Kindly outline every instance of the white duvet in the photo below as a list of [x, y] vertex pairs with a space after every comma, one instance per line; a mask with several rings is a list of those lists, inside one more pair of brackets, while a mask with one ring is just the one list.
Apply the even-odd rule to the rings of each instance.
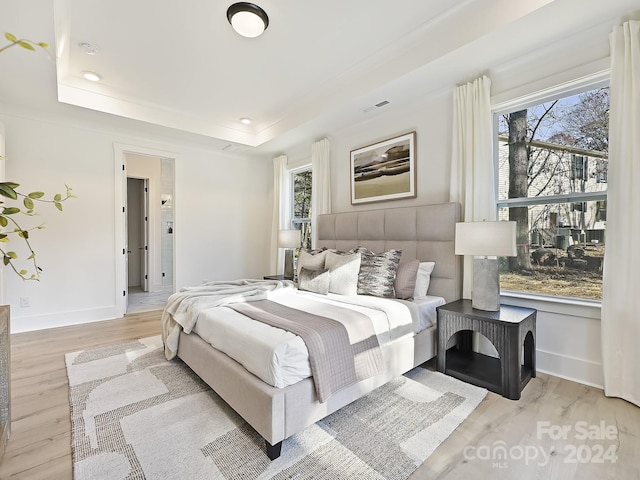
[[[279, 388], [293, 384], [311, 375], [307, 348], [301, 338], [289, 332], [251, 319], [220, 304], [199, 309], [192, 331], [216, 348], [228, 355], [266, 383]], [[415, 302], [367, 296], [318, 295], [293, 289], [279, 289], [268, 294], [268, 299], [299, 310], [330, 317], [333, 309], [324, 309], [322, 304], [331, 304], [356, 310], [371, 318], [380, 345], [416, 333], [435, 324], [435, 307], [445, 303], [441, 297], [431, 297]]]

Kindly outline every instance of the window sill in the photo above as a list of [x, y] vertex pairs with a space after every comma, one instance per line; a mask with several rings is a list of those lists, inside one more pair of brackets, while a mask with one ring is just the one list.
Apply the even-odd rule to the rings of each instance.
[[508, 305], [519, 306], [533, 308], [541, 312], [546, 312], [595, 319], [599, 320], [601, 317], [601, 302], [597, 301], [584, 300], [571, 298], [545, 296], [512, 291], [501, 291], [501, 303]]

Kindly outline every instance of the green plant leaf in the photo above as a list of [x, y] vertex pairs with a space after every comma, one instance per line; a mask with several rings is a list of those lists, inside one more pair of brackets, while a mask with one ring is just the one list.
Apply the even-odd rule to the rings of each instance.
[[38, 45], [43, 48], [48, 48], [49, 45], [45, 42], [39, 42]]
[[0, 216], [0, 226], [5, 227], [8, 225], [8, 221], [6, 217], [2, 216]]
[[10, 257], [9, 257], [5, 255], [3, 258], [3, 262], [5, 266], [9, 264], [11, 260]]
[[5, 207], [2, 212], [3, 215], [10, 215], [18, 213], [21, 211], [20, 208], [14, 207]]
[[5, 185], [13, 189], [19, 188], [20, 184], [13, 182], [5, 181], [7, 182], [0, 182], [0, 185]]
[[34, 207], [34, 203], [32, 199], [28, 197], [25, 197], [23, 201], [24, 205], [28, 210], [32, 210]]
[[19, 274], [24, 276], [25, 275], [28, 273], [27, 270], [23, 270], [25, 269], [21, 270], [20, 270]]
[[0, 195], [4, 196], [5, 197], [13, 199], [17, 199], [17, 194], [14, 189], [10, 186], [3, 183], [4, 184], [0, 184]]
[[41, 198], [45, 195], [44, 192], [43, 192], [35, 191], [37, 192], [32, 192], [28, 194], [28, 197], [32, 199], [37, 199]]
[[63, 207], [61, 203], [60, 202], [56, 202], [54, 203], [56, 207], [59, 211], [63, 211]]
[[16, 37], [12, 34], [8, 32], [5, 32], [5, 38], [11, 42], [17, 42], [17, 37]]
[[12, 259], [17, 259], [18, 257], [16, 253], [12, 251], [10, 251], [6, 253], [6, 256], [10, 257]]
[[35, 48], [29, 43], [25, 41], [19, 41], [18, 44], [22, 47], [29, 50], [35, 51]]
[[28, 231], [24, 230], [20, 230], [18, 231], [17, 232], [18, 236], [25, 239], [25, 240], [29, 238], [29, 236]]
[[55, 194], [54, 199], [54, 201], [58, 202], [62, 200], [62, 198], [61, 194]]

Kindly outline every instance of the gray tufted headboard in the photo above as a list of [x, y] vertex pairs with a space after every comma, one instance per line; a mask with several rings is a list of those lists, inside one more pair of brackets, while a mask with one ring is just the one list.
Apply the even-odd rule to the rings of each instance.
[[431, 276], [429, 294], [443, 297], [449, 302], [461, 298], [462, 286], [462, 257], [454, 255], [455, 223], [460, 221], [460, 205], [456, 203], [441, 204], [360, 211], [318, 215], [318, 246], [346, 251], [361, 245], [377, 253], [393, 248], [402, 250], [401, 263], [417, 258], [421, 261], [435, 261], [435, 268]]

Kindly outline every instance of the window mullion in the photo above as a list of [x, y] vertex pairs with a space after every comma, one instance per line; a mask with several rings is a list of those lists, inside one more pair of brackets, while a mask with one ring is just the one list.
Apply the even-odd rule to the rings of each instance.
[[601, 192], [576, 192], [568, 194], [544, 196], [514, 198], [499, 200], [497, 203], [498, 208], [507, 207], [525, 206], [551, 204], [584, 202], [589, 201], [601, 201], [607, 199], [607, 191]]

